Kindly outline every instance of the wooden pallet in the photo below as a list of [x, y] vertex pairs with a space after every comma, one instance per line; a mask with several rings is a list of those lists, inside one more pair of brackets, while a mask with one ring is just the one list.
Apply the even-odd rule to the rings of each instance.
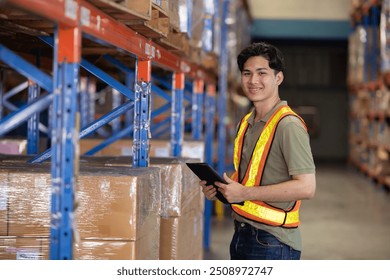
[[54, 27], [54, 23], [36, 16], [17, 9], [0, 6], [0, 34], [6, 36], [8, 35], [21, 34], [33, 36], [45, 36], [53, 33]]
[[132, 0], [123, 0], [119, 2], [112, 0], [87, 0], [96, 7], [100, 9], [108, 15], [128, 26], [140, 34], [148, 38], [156, 38], [167, 37], [169, 30], [169, 19], [165, 10], [159, 6], [153, 3], [149, 0], [136, 1]]
[[162, 46], [166, 49], [180, 56], [188, 56], [189, 54], [189, 47], [187, 34], [178, 32], [170, 26], [170, 31], [167, 36], [166, 38], [159, 38], [155, 40], [156, 43]]
[[131, 0], [113, 1], [115, 0], [86, 0], [104, 12], [108, 15], [116, 19], [121, 20], [151, 20], [151, 4], [150, 0], [135, 1]]
[[169, 19], [166, 12], [161, 9], [158, 5], [152, 4], [151, 19], [146, 21], [144, 20], [120, 20], [127, 25], [140, 34], [148, 38], [166, 38], [169, 33]]

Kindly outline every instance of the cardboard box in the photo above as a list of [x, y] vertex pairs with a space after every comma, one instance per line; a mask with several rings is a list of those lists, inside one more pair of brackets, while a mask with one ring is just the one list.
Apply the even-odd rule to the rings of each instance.
[[[150, 256], [139, 251], [141, 246], [138, 246], [137, 241], [131, 241], [99, 240], [83, 240], [83, 241], [75, 245], [73, 251], [73, 258], [77, 260], [134, 260], [139, 259], [141, 260], [150, 258]], [[158, 259], [158, 257], [154, 259]]]
[[203, 259], [203, 206], [203, 198], [200, 194], [189, 201], [187, 203], [183, 208], [180, 216], [172, 217], [161, 217], [160, 243], [160, 259], [167, 260], [199, 260]]
[[[138, 241], [104, 240], [84, 240], [74, 245], [73, 250], [73, 260], [145, 260], [150, 259], [152, 255], [154, 259], [159, 259], [155, 252], [149, 252], [140, 248], [146, 248]], [[47, 260], [51, 257], [49, 255], [50, 249], [50, 239], [46, 237], [42, 238], [28, 237], [0, 237], [0, 260]]]
[[[157, 167], [161, 170], [161, 201], [160, 254], [159, 259], [203, 259], [203, 222], [204, 198], [199, 185], [199, 180], [186, 165], [186, 162], [194, 162], [194, 159], [180, 158], [150, 158], [150, 166]], [[81, 157], [80, 161], [87, 165], [91, 165], [95, 164], [99, 165], [103, 164], [107, 166], [131, 166], [132, 158], [122, 156], [120, 157]]]
[[[11, 139], [1, 139], [0, 142], [0, 154], [11, 155], [26, 155], [27, 153], [27, 145], [28, 143], [26, 139], [16, 139], [9, 138]], [[45, 138], [41, 138], [39, 139], [38, 148], [38, 152], [43, 152], [47, 147], [47, 139]]]
[[[150, 160], [150, 167], [154, 167], [160, 169], [161, 179], [161, 216], [164, 217], [181, 216], [181, 210], [194, 196], [198, 197], [201, 191], [199, 184], [199, 180], [187, 166], [185, 162], [196, 162], [199, 160], [186, 158], [160, 157], [152, 157]], [[130, 167], [132, 162], [132, 158], [124, 156], [112, 157], [105, 156], [107, 157], [81, 157], [79, 161], [89, 165], [102, 165], [114, 167], [119, 166], [125, 167], [126, 166]], [[198, 205], [199, 207], [203, 207], [203, 205]]]
[[0, 154], [25, 154], [27, 149], [27, 140], [25, 139], [17, 140], [19, 139], [3, 139], [1, 140], [0, 141]]
[[[147, 168], [111, 167], [85, 167], [81, 168], [75, 191], [78, 205], [74, 212], [75, 218], [73, 226], [81, 240], [93, 240], [137, 242], [142, 247], [134, 249], [148, 252], [149, 259], [158, 259], [161, 199], [160, 186], [160, 169], [151, 167]], [[49, 237], [50, 221], [51, 181], [48, 164], [40, 165], [34, 165], [22, 163], [8, 164], [1, 167], [0, 172], [0, 178], [4, 178], [0, 199], [7, 207], [0, 212], [0, 232], [3, 236], [28, 237]]]
[[[161, 207], [159, 250], [159, 259], [203, 259], [203, 223], [204, 197], [199, 186], [199, 180], [185, 164], [187, 162], [199, 161], [198, 160], [185, 158], [160, 158], [152, 157], [150, 160], [150, 168], [154, 167], [160, 169], [161, 183]], [[132, 158], [125, 156], [112, 157], [108, 156], [95, 157], [91, 156], [84, 156], [80, 158], [80, 166], [85, 167], [81, 169], [94, 168], [98, 170], [104, 166], [115, 169], [120, 168], [131, 168]], [[99, 189], [103, 190], [111, 184], [104, 180], [99, 182], [100, 186]], [[96, 250], [104, 256], [110, 252], [103, 253], [104, 247], [99, 248], [98, 243], [96, 243]], [[95, 224], [100, 224], [102, 231], [107, 231], [103, 229], [104, 224], [101, 222], [91, 225], [90, 233], [95, 228]], [[104, 200], [104, 195], [101, 190], [99, 196], [96, 201]], [[90, 243], [89, 247], [84, 246], [84, 249], [91, 250], [90, 256], [94, 247]], [[13, 161], [9, 159], [7, 160], [3, 159], [8, 165]], [[137, 246], [134, 251], [140, 256], [141, 252], [137, 252]], [[91, 189], [95, 183], [91, 180]], [[93, 204], [93, 208], [102, 206]], [[151, 242], [146, 237], [145, 242]], [[147, 248], [148, 244], [141, 246]], [[138, 244], [143, 241], [137, 240]], [[88, 258], [89, 254], [84, 257]]]
[[40, 238], [42, 237], [0, 237], [0, 260], [45, 260], [49, 258], [49, 239], [46, 237]]

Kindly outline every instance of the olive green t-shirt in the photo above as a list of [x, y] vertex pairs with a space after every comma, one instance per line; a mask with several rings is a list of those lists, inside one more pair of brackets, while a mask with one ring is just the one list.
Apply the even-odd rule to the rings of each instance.
[[[291, 180], [293, 175], [315, 173], [315, 168], [309, 140], [309, 136], [302, 122], [296, 116], [287, 116], [280, 121], [276, 130], [273, 142], [271, 146], [264, 170], [261, 185], [268, 185], [275, 184]], [[253, 151], [259, 137], [267, 121], [280, 106], [287, 105], [287, 101], [281, 101], [258, 122], [254, 123], [254, 112], [248, 119], [248, 128], [246, 132], [243, 145], [242, 156], [240, 163], [239, 174], [240, 181], [243, 179]], [[275, 227], [252, 221], [240, 216], [233, 211], [232, 217], [238, 221], [248, 223], [257, 228], [269, 232], [282, 242], [297, 250], [302, 250], [300, 228], [289, 228]], [[294, 205], [294, 201], [290, 202], [276, 203], [268, 203], [278, 208], [289, 209]]]

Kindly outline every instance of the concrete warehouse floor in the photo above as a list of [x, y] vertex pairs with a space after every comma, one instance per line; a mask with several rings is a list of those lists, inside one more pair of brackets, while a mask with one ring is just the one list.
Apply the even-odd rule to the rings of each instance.
[[[376, 185], [369, 179], [357, 171], [353, 167], [341, 164], [317, 164], [317, 185], [316, 196], [311, 200], [303, 201], [301, 208], [301, 228], [303, 244], [302, 260], [369, 260], [390, 259], [390, 194], [387, 189]], [[204, 253], [204, 259], [209, 259], [223, 260], [230, 259], [229, 252], [229, 246], [233, 231], [233, 227], [230, 210], [226, 208], [224, 218], [213, 217], [211, 235], [211, 244], [209, 250]]]

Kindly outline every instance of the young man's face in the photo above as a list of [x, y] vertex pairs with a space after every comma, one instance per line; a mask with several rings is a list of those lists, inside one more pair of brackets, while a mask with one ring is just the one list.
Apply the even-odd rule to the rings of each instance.
[[283, 72], [278, 72], [276, 75], [274, 70], [269, 67], [269, 62], [264, 58], [260, 56], [253, 56], [248, 59], [245, 63], [243, 69], [241, 73], [241, 85], [245, 94], [250, 101], [255, 102], [271, 100], [278, 97], [278, 87], [283, 80]]

